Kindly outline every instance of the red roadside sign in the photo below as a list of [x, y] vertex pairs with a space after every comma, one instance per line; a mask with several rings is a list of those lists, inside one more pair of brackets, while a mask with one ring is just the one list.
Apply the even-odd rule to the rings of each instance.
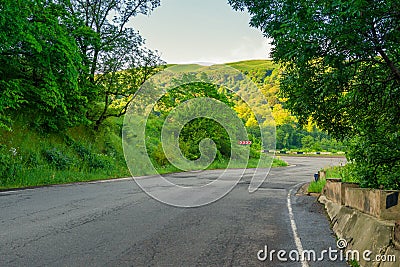
[[251, 145], [252, 143], [252, 141], [239, 141], [239, 144], [242, 145]]

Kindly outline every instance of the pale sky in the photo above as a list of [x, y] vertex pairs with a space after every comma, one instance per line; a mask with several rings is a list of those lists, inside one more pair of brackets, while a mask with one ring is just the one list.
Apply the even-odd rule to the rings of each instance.
[[265, 59], [269, 58], [270, 45], [268, 39], [264, 38], [260, 30], [253, 28], [249, 26], [250, 17], [248, 13], [235, 11], [227, 4], [227, 0], [161, 0], [161, 6], [155, 9], [149, 16], [139, 15], [131, 21], [129, 26], [137, 30], [146, 40], [146, 46], [151, 49], [158, 50], [162, 59], [168, 63], [194, 63], [198, 62], [219, 63], [225, 63], [250, 59]]

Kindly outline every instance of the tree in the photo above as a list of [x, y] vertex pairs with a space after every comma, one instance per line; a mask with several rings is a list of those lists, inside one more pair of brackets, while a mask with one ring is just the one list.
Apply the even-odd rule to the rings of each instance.
[[61, 0], [70, 14], [77, 18], [73, 27], [76, 39], [84, 59], [85, 70], [83, 83], [93, 92], [92, 108], [87, 117], [93, 121], [96, 129], [107, 118], [113, 116], [121, 116], [125, 114], [128, 106], [132, 100], [134, 94], [147, 79], [151, 75], [156, 71], [161, 62], [157, 53], [145, 48], [143, 38], [128, 24], [132, 18], [139, 14], [147, 15], [160, 4], [160, 0], [75, 0], [67, 1]]
[[273, 59], [284, 67], [281, 83], [281, 94], [288, 98], [287, 105], [302, 124], [306, 124], [310, 117], [321, 128], [328, 131], [339, 139], [350, 138], [353, 144], [347, 156], [358, 165], [357, 171], [363, 186], [394, 188], [400, 188], [400, 104], [400, 39], [400, 0], [387, 1], [359, 0], [346, 1], [276, 0], [255, 1], [251, 0], [228, 0], [235, 9], [244, 10], [246, 7], [252, 16], [250, 25], [261, 29], [266, 37], [273, 38]]
[[311, 151], [312, 150], [315, 143], [315, 139], [310, 135], [306, 135], [308, 136], [304, 136], [301, 140], [302, 146], [305, 150]]
[[[199, 98], [211, 98], [219, 101], [225, 105], [233, 108], [233, 103], [230, 99], [232, 94], [213, 84], [211, 82], [205, 73], [193, 74], [195, 73], [186, 73], [177, 79], [172, 80], [173, 89], [169, 90], [159, 101], [157, 107], [163, 114], [167, 114], [175, 108], [185, 102], [192, 99]], [[229, 158], [231, 150], [231, 146], [228, 133], [220, 124], [212, 119], [200, 117], [187, 122], [179, 134], [179, 143], [185, 157], [192, 160], [198, 159], [201, 155], [199, 148], [199, 142], [205, 138], [211, 138], [215, 143], [218, 151], [217, 156]], [[206, 101], [198, 103], [192, 103], [189, 109], [196, 110], [202, 110], [207, 109]], [[185, 121], [185, 117], [188, 113], [186, 109], [176, 113], [176, 121]], [[214, 110], [219, 115], [225, 114], [223, 110]], [[197, 81], [200, 77], [202, 82]], [[232, 132], [236, 131], [231, 129]]]
[[17, 0], [5, 0], [0, 2], [0, 86], [1, 90], [0, 99], [0, 127], [10, 128], [11, 117], [16, 114], [23, 114], [30, 117], [37, 126], [53, 130], [61, 130], [75, 125], [81, 122], [86, 109], [86, 98], [82, 96], [78, 85], [79, 71], [81, 67], [81, 57], [74, 38], [68, 30], [66, 24], [71, 18], [62, 6], [51, 1]]

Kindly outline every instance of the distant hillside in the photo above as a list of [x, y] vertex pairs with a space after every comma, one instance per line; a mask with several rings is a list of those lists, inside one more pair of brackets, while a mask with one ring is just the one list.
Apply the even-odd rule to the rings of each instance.
[[[222, 64], [220, 65], [226, 65], [234, 68], [242, 72], [246, 72], [261, 70], [275, 69], [279, 66], [275, 65], [272, 60], [247, 60], [243, 61], [233, 62]], [[182, 70], [187, 71], [201, 71], [201, 69], [206, 68], [208, 67], [201, 64], [184, 64], [180, 65], [176, 64], [167, 64], [166, 67], [169, 67], [176, 66]]]
[[248, 72], [262, 69], [263, 70], [273, 69], [277, 68], [277, 67], [276, 63], [275, 65], [272, 60], [246, 60], [248, 61], [243, 61], [228, 63], [224, 64], [230, 66], [244, 72], [246, 71]]

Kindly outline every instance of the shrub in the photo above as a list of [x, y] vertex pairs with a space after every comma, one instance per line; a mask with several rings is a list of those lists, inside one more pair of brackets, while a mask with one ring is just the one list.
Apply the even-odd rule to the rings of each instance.
[[79, 143], [75, 143], [74, 142], [73, 147], [75, 151], [82, 159], [86, 159], [91, 157], [92, 153], [90, 150], [83, 145]]
[[169, 162], [165, 155], [165, 154], [162, 147], [162, 143], [159, 143], [155, 150], [153, 151], [151, 155], [152, 157], [156, 162], [159, 166], [164, 166], [168, 164]]
[[112, 165], [108, 158], [104, 155], [100, 154], [92, 154], [88, 159], [88, 164], [89, 168], [94, 169], [111, 169]]
[[48, 162], [48, 163], [52, 165], [58, 170], [65, 170], [73, 166], [73, 161], [71, 158], [64, 154], [56, 148], [54, 148], [43, 151], [43, 155]]
[[16, 179], [17, 175], [22, 169], [22, 164], [16, 148], [13, 148], [9, 149], [5, 146], [4, 145], [0, 145], [0, 184], [3, 185], [11, 183]]

